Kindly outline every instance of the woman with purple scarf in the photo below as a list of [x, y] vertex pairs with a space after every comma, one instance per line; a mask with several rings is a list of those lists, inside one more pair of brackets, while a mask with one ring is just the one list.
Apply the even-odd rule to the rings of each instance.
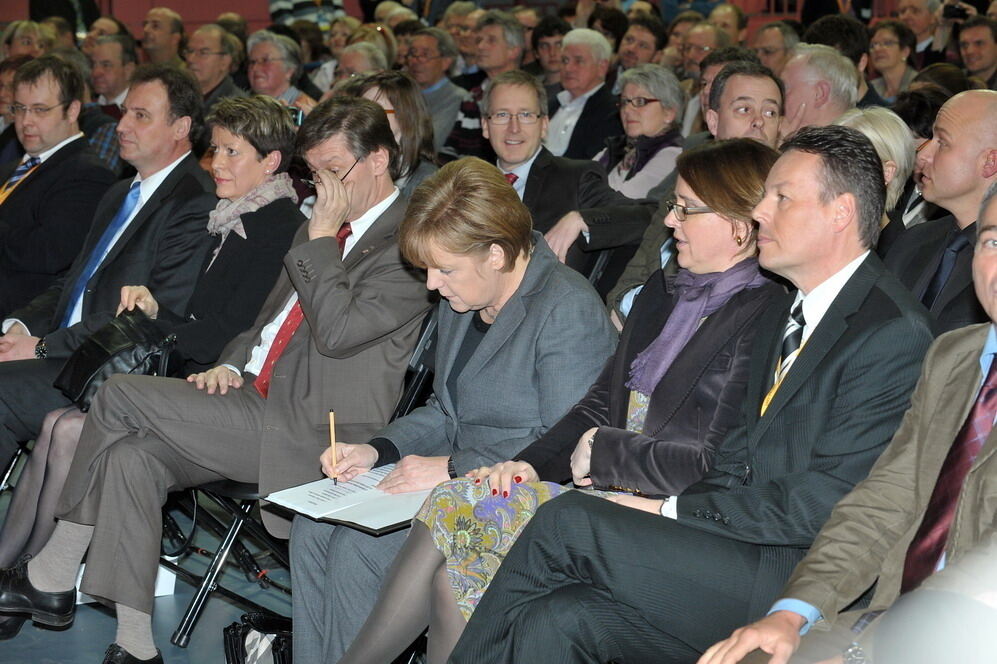
[[379, 602], [341, 663], [390, 661], [429, 625], [429, 664], [444, 662], [506, 554], [539, 505], [572, 488], [566, 482], [627, 506], [657, 512], [665, 496], [675, 496], [702, 477], [713, 461], [713, 451], [736, 422], [746, 388], [749, 362], [759, 313], [784, 290], [759, 273], [751, 211], [762, 197], [765, 178], [778, 153], [748, 138], [708, 143], [679, 157], [676, 196], [665, 222], [673, 231], [672, 246], [680, 268], [673, 276], [656, 271], [643, 286], [628, 318], [617, 349], [588, 393], [548, 432], [509, 461], [474, 471], [466, 478], [439, 484], [424, 504], [382, 590]]

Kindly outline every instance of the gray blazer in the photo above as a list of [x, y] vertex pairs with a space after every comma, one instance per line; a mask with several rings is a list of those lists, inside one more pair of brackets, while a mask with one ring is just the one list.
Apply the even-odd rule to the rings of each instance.
[[451, 455], [458, 474], [510, 458], [549, 429], [585, 394], [616, 345], [616, 333], [597, 294], [582, 276], [559, 262], [538, 233], [534, 233], [536, 245], [522, 283], [466, 364], [455, 384], [460, 395], [458, 408], [446, 386], [459, 349], [474, 315], [454, 312], [445, 301], [440, 306], [434, 395], [429, 404], [388, 425], [379, 435], [392, 441], [402, 455]]

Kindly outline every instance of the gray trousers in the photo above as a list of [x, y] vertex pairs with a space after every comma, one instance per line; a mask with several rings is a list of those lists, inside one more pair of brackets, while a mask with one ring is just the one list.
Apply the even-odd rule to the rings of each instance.
[[58, 518], [94, 527], [81, 589], [89, 594], [151, 614], [161, 538], [161, 509], [167, 493], [220, 479], [257, 483], [259, 476], [259, 454], [264, 401], [250, 385], [221, 394], [209, 395], [182, 380], [153, 377], [117, 375], [104, 384], [93, 401], [57, 511]]
[[298, 515], [292, 523], [290, 547], [292, 582], [293, 655], [295, 664], [335, 663], [342, 657], [360, 630], [375, 604], [382, 584], [393, 561], [408, 534], [407, 529], [379, 537], [374, 537], [348, 527], [318, 522]]

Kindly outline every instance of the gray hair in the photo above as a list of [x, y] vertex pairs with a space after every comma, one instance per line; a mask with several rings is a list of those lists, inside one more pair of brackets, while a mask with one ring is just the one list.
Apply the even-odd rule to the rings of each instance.
[[800, 36], [792, 27], [783, 21], [776, 21], [760, 27], [758, 31], [773, 29], [778, 30], [782, 36], [783, 46], [787, 51], [793, 48], [800, 43]]
[[454, 41], [449, 32], [440, 28], [423, 28], [411, 36], [416, 37], [431, 37], [436, 40], [436, 48], [444, 58], [456, 58], [460, 53], [457, 49], [457, 45]]
[[996, 180], [990, 184], [985, 193], [982, 200], [978, 215], [978, 219], [982, 219], [987, 208], [994, 199], [997, 198], [997, 180]]
[[496, 25], [502, 28], [504, 39], [509, 46], [525, 49], [525, 35], [523, 26], [513, 15], [507, 12], [499, 10], [488, 10], [481, 18], [478, 22], [476, 28], [479, 31], [485, 27]]
[[293, 70], [292, 77], [292, 84], [301, 74], [302, 67], [300, 47], [291, 38], [266, 30], [260, 30], [249, 36], [247, 44], [247, 53], [251, 53], [255, 46], [264, 43], [271, 43], [281, 52], [281, 56], [284, 60], [285, 66], [288, 70]]
[[890, 210], [896, 205], [908, 178], [913, 170], [915, 158], [915, 146], [912, 133], [904, 121], [894, 111], [881, 107], [871, 107], [864, 109], [851, 109], [835, 120], [834, 124], [853, 128], [865, 135], [871, 142], [882, 162], [892, 161], [896, 166], [896, 173], [886, 189], [886, 209]]
[[927, 11], [932, 14], [933, 14], [940, 8], [941, 4], [941, 0], [927, 0], [926, 5]]
[[442, 18], [444, 20], [452, 16], [459, 16], [463, 17], [468, 15], [477, 10], [478, 8], [475, 3], [468, 0], [459, 0], [450, 4], [445, 10]]
[[366, 58], [368, 65], [367, 69], [384, 71], [388, 69], [387, 59], [382, 49], [369, 42], [358, 42], [348, 46], [343, 49], [342, 54], [346, 53], [359, 52]]
[[612, 56], [612, 48], [605, 36], [595, 30], [587, 28], [575, 28], [568, 32], [565, 36], [562, 43], [562, 49], [574, 45], [582, 45], [588, 47], [595, 60], [608, 62]]
[[137, 64], [138, 60], [135, 40], [130, 35], [124, 34], [114, 34], [112, 35], [106, 35], [99, 37], [96, 41], [96, 45], [117, 44], [121, 47], [121, 60], [123, 64]]
[[826, 45], [799, 43], [792, 50], [792, 57], [799, 57], [809, 72], [811, 80], [823, 80], [829, 82], [831, 97], [844, 108], [854, 107], [858, 100], [858, 72], [853, 62], [834, 48]]
[[658, 99], [661, 107], [675, 110], [675, 123], [681, 123], [686, 103], [686, 95], [677, 78], [671, 70], [656, 64], [646, 63], [632, 68], [623, 72], [619, 79], [622, 88], [629, 84], [637, 85], [643, 87], [654, 97]]

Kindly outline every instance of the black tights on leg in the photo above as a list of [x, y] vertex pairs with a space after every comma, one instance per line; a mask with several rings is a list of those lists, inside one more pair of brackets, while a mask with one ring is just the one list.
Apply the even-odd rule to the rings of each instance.
[[[464, 622], [446, 580], [445, 558], [435, 546], [429, 531], [422, 523], [415, 521], [405, 543], [399, 552], [383, 585], [377, 603], [345, 655], [339, 664], [381, 664], [392, 661], [408, 647], [426, 628], [430, 626], [429, 664], [443, 663], [461, 632], [451, 633], [456, 628], [463, 629]], [[441, 653], [439, 648], [446, 648], [446, 653]]]

